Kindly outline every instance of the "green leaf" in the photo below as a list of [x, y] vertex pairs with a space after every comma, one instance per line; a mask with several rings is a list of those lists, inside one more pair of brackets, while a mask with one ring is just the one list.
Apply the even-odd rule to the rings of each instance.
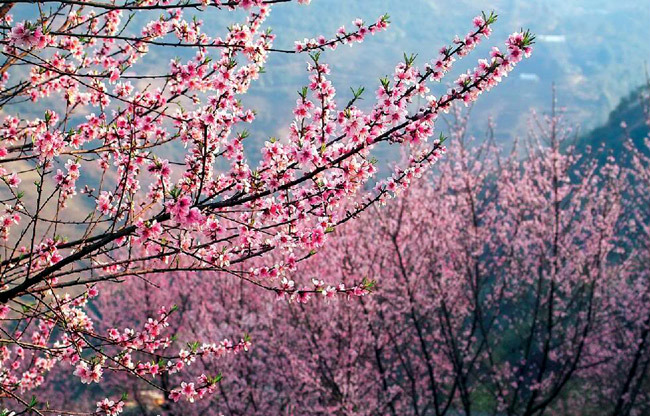
[[317, 64], [318, 64], [321, 54], [320, 50], [319, 52], [312, 53], [309, 55], [316, 65]]
[[370, 292], [371, 291], [376, 287], [376, 280], [371, 280], [367, 278], [364, 278], [361, 284], [363, 288]]
[[360, 87], [357, 89], [356, 90], [351, 87], [350, 86], [350, 90], [352, 91], [355, 101], [356, 99], [360, 99], [361, 96], [365, 90], [365, 88], [364, 87]]
[[214, 384], [219, 383], [222, 379], [222, 374], [220, 373], [213, 377], [207, 377], [209, 385], [210, 384]]
[[169, 192], [170, 196], [174, 199], [176, 199], [180, 196], [181, 190], [181, 189], [176, 186], [174, 186]]
[[380, 80], [381, 84], [385, 90], [389, 90], [388, 89], [390, 85], [390, 81], [388, 77], [389, 76], [384, 76], [386, 77], [380, 78]]
[[411, 67], [413, 64], [417, 56], [417, 54], [413, 54], [407, 55], [405, 52], [404, 55], [404, 60], [407, 66], [407, 67]]
[[188, 348], [190, 349], [192, 353], [196, 353], [199, 347], [200, 343], [197, 341], [196, 341], [192, 343], [187, 343]]
[[487, 25], [490, 25], [496, 22], [498, 17], [498, 15], [493, 11], [491, 11], [489, 15], [486, 15], [485, 12], [482, 12], [482, 16]]

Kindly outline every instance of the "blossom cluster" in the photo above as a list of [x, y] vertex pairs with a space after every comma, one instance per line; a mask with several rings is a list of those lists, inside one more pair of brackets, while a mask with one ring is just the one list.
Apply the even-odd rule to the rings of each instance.
[[338, 29], [335, 37], [330, 39], [322, 35], [315, 39], [308, 39], [306, 38], [302, 41], [295, 41], [295, 51], [299, 53], [303, 52], [307, 52], [315, 50], [323, 50], [327, 49], [334, 50], [340, 45], [356, 43], [361, 43], [368, 34], [373, 35], [376, 33], [387, 29], [389, 25], [389, 15], [383, 15], [374, 23], [370, 25], [365, 25], [361, 19], [355, 19], [352, 23], [355, 29], [349, 33], [343, 25]]

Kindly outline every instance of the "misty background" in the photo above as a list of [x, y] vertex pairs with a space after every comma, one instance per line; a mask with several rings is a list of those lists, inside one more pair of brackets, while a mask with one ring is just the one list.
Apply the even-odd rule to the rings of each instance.
[[[370, 23], [383, 13], [390, 14], [391, 25], [388, 30], [367, 38], [362, 44], [341, 47], [324, 53], [322, 60], [330, 64], [338, 96], [344, 103], [351, 95], [349, 87], [366, 86], [366, 106], [373, 101], [379, 77], [390, 74], [405, 52], [418, 54], [417, 66], [436, 57], [439, 47], [450, 44], [455, 35], [464, 36], [472, 27], [472, 18], [484, 11], [494, 10], [499, 16], [491, 37], [483, 42], [473, 53], [456, 63], [454, 70], [443, 82], [451, 83], [459, 73], [473, 67], [479, 59], [487, 56], [492, 45], [501, 47], [509, 34], [521, 28], [528, 28], [538, 36], [532, 57], [521, 62], [513, 73], [497, 88], [481, 97], [472, 110], [471, 130], [479, 136], [483, 133], [489, 116], [496, 122], [496, 140], [506, 148], [516, 135], [525, 134], [532, 108], [541, 113], [550, 110], [552, 83], [556, 85], [558, 103], [565, 108], [568, 119], [585, 133], [603, 124], [622, 98], [645, 83], [645, 65], [650, 56], [650, 43], [647, 34], [647, 25], [650, 20], [650, 2], [643, 0], [622, 0], [614, 2], [603, 0], [501, 0], [495, 1], [473, 0], [313, 0], [309, 7], [275, 5], [267, 24], [278, 35], [274, 47], [292, 49], [294, 40], [315, 37], [320, 34], [331, 37], [342, 23], [349, 28], [353, 19], [359, 17]], [[291, 110], [297, 96], [296, 91], [307, 82], [306, 55], [271, 54], [266, 72], [252, 87], [244, 102], [259, 111], [258, 117], [251, 130], [256, 140], [266, 140], [269, 136], [282, 135], [291, 120]], [[439, 94], [446, 90], [447, 84], [436, 85], [432, 93]], [[227, 24], [229, 15], [223, 14], [223, 25]]]

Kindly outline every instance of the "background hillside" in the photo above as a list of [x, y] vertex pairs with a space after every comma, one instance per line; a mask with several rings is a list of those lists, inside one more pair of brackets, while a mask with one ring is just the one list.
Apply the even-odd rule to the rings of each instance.
[[646, 85], [635, 90], [621, 100], [602, 125], [594, 129], [579, 139], [577, 147], [581, 151], [588, 145], [596, 148], [604, 146], [611, 151], [614, 156], [621, 156], [625, 151], [624, 144], [627, 137], [631, 138], [638, 148], [643, 149], [642, 142], [650, 132], [650, 127], [647, 123], [647, 117], [646, 113], [648, 100], [647, 95], [650, 91]]
[[[485, 1], [481, 0], [410, 0], [408, 9], [403, 2], [391, 0], [359, 0], [334, 13], [332, 0], [314, 0], [311, 7], [276, 7], [268, 24], [278, 29], [277, 46], [291, 48], [293, 39], [334, 33], [340, 24], [350, 25], [350, 21], [358, 16], [371, 20], [384, 13], [391, 15], [392, 26], [388, 31], [369, 39], [364, 44], [325, 55], [325, 60], [332, 64], [335, 82], [341, 94], [349, 94], [348, 86], [364, 86], [372, 93], [379, 77], [389, 73], [404, 52], [417, 53], [420, 64], [435, 56], [439, 47], [450, 42], [453, 35], [466, 33], [470, 26], [472, 17], [484, 10], [494, 10], [500, 15], [493, 36], [471, 56], [458, 63], [454, 75], [469, 68], [494, 45], [500, 45], [509, 33], [522, 27], [529, 28], [539, 36], [532, 59], [521, 64], [516, 73], [499, 88], [480, 101], [474, 110], [474, 125], [478, 132], [483, 129], [488, 116], [494, 117], [498, 127], [497, 141], [508, 144], [516, 134], [526, 132], [529, 108], [546, 111], [551, 99], [551, 84], [557, 84], [558, 101], [568, 109], [570, 119], [586, 131], [603, 123], [619, 100], [644, 82], [644, 63], [650, 56], [650, 44], [640, 37], [628, 33], [644, 33], [646, 24], [650, 19], [650, 9], [645, 2], [625, 0], [614, 2], [599, 0], [582, 0], [572, 1], [548, 0], [537, 2], [514, 0]], [[260, 117], [254, 131], [261, 136], [275, 134], [287, 125], [291, 114], [271, 110], [292, 105], [295, 99], [295, 91], [306, 82], [303, 56], [274, 55], [269, 62], [269, 71], [252, 90], [251, 103], [260, 110]]]

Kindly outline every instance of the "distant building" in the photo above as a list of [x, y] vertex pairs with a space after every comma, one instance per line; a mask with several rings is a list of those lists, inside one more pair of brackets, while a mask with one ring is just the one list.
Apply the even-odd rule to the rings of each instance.
[[540, 81], [540, 77], [537, 74], [533, 73], [520, 73], [518, 78], [524, 81], [538, 82]]
[[537, 40], [541, 42], [554, 43], [565, 43], [566, 41], [566, 36], [564, 35], [537, 35]]

